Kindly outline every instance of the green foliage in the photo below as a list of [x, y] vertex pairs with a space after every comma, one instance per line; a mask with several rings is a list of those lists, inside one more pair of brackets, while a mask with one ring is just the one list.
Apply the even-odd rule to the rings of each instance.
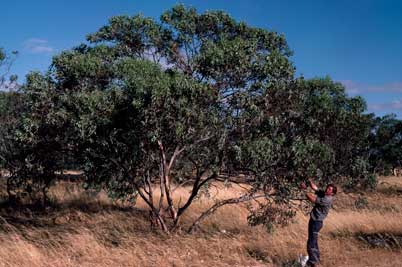
[[14, 106], [9, 105], [9, 114], [6, 118], [2, 131], [1, 139], [3, 144], [0, 153], [5, 162], [5, 167], [10, 171], [11, 175], [8, 179], [7, 183], [9, 196], [14, 197], [21, 191], [29, 195], [34, 201], [42, 199], [47, 202], [47, 191], [55, 177], [55, 172], [63, 169], [63, 159], [64, 155], [63, 148], [63, 140], [60, 139], [60, 132], [63, 132], [68, 120], [63, 111], [57, 105], [57, 93], [52, 85], [47, 78], [38, 73], [32, 73], [27, 76], [27, 81], [20, 92], [12, 94], [13, 102], [18, 101]]
[[248, 222], [251, 226], [254, 226], [264, 224], [268, 232], [272, 233], [274, 230], [276, 225], [286, 226], [290, 223], [292, 218], [295, 217], [296, 213], [291, 207], [290, 205], [275, 205], [271, 203], [267, 205], [260, 205], [259, 209], [252, 210], [247, 218]]
[[[21, 97], [19, 93], [11, 90], [17, 88], [17, 75], [9, 75], [9, 70], [18, 52], [13, 51], [11, 55], [5, 52], [3, 48], [0, 47], [0, 126], [0, 151], [6, 151], [12, 147], [11, 143], [7, 141], [9, 137], [12, 133], [11, 129], [15, 123], [15, 119], [17, 116]], [[0, 168], [3, 168], [7, 166], [7, 159], [1, 152], [0, 157]]]
[[272, 261], [270, 257], [266, 251], [258, 247], [247, 247], [245, 248], [248, 255], [258, 261], [263, 262], [271, 263]]
[[369, 204], [368, 199], [364, 196], [359, 196], [355, 202], [354, 204], [356, 209], [365, 209], [367, 208]]
[[333, 149], [328, 145], [324, 144], [317, 140], [310, 140], [296, 140], [293, 146], [294, 160], [294, 164], [297, 171], [298, 169], [298, 174], [303, 177], [313, 177], [315, 176], [322, 179], [323, 172], [329, 173], [333, 170], [333, 166], [335, 162], [335, 157]]
[[297, 267], [301, 266], [300, 263], [296, 260], [287, 260], [283, 262], [281, 266], [284, 267]]
[[[113, 84], [115, 88], [104, 91], [82, 92], [73, 95], [75, 100], [70, 103], [79, 116], [75, 118], [75, 122], [78, 139], [76, 139], [90, 184], [94, 186], [102, 184], [110, 193], [112, 197], [125, 198], [136, 191], [130, 181], [134, 178], [134, 182], [142, 181], [148, 175], [157, 175], [159, 168], [159, 151], [158, 140], [164, 144], [164, 149], [169, 155], [178, 147], [185, 147], [186, 151], [180, 156], [184, 158], [194, 153], [193, 160], [204, 164], [215, 160], [210, 149], [193, 145], [203, 138], [216, 139], [219, 133], [216, 127], [217, 115], [210, 103], [213, 96], [207, 87], [189, 80], [177, 73], [165, 73], [157, 66], [148, 62], [128, 59], [116, 64], [116, 78], [120, 80], [119, 85]], [[183, 174], [178, 169], [176, 179], [184, 179]], [[129, 176], [127, 171], [135, 177]]]
[[319, 153], [321, 160], [326, 160], [325, 168], [321, 168], [324, 178], [350, 177], [354, 184], [364, 184], [370, 167], [361, 163], [367, 161], [369, 153], [369, 145], [368, 138], [370, 134], [370, 127], [372, 119], [372, 115], [365, 115], [364, 113], [366, 106], [364, 101], [361, 97], [350, 98], [346, 95], [344, 87], [340, 83], [335, 83], [327, 78], [325, 79], [317, 79], [304, 82], [298, 84], [305, 93], [303, 104], [303, 112], [302, 121], [299, 121], [301, 133], [306, 135], [324, 145], [327, 149], [326, 155]]
[[375, 171], [384, 174], [388, 174], [392, 173], [392, 169], [398, 167], [402, 167], [402, 121], [397, 119], [395, 115], [393, 114], [377, 118], [373, 121], [371, 134], [369, 139], [371, 151], [369, 160], [371, 164], [375, 169]]
[[[265, 88], [261, 95], [254, 95], [252, 101], [245, 106], [245, 111], [241, 115], [241, 124], [236, 125], [241, 133], [236, 135], [236, 143], [231, 151], [232, 167], [250, 171], [256, 178], [255, 187], [263, 189], [267, 192], [276, 192], [273, 198], [276, 204], [288, 205], [290, 199], [298, 199], [298, 186], [300, 182], [312, 177], [323, 185], [329, 182], [336, 182], [344, 184], [350, 188], [373, 189], [376, 185], [376, 176], [372, 174], [367, 160], [370, 152], [368, 138], [370, 134], [371, 116], [364, 114], [365, 104], [361, 98], [349, 98], [346, 94], [343, 86], [326, 78], [310, 80], [297, 79], [284, 84], [278, 83]], [[250, 217], [253, 224], [259, 223], [268, 225], [275, 220], [267, 216], [260, 216], [262, 211], [256, 210], [251, 213]]]
[[21, 96], [19, 93], [11, 92], [0, 92], [0, 125], [1, 123], [0, 132], [0, 152], [1, 150], [0, 159], [0, 168], [3, 168], [7, 166], [7, 158], [4, 154], [6, 151], [11, 152], [14, 150], [13, 145], [9, 140], [14, 134], [14, 128], [17, 122], [17, 117], [19, 116], [19, 112], [21, 108]]
[[98, 43], [113, 43], [114, 50], [122, 57], [124, 56], [151, 59], [155, 62], [165, 64], [170, 68], [176, 69], [199, 80], [213, 85], [222, 98], [243, 88], [250, 88], [261, 82], [268, 82], [275, 79], [286, 79], [293, 76], [294, 68], [288, 58], [291, 54], [284, 37], [274, 32], [251, 27], [242, 22], [237, 22], [227, 14], [218, 11], [208, 11], [203, 14], [198, 14], [195, 9], [178, 5], [163, 13], [160, 22], [138, 15], [132, 17], [126, 16], [120, 16], [111, 18], [108, 25], [101, 28], [98, 32], [88, 35], [88, 41]]

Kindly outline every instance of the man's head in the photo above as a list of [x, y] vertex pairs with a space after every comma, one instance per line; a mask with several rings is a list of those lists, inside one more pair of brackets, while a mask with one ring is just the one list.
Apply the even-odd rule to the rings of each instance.
[[337, 187], [333, 184], [328, 184], [325, 191], [325, 195], [329, 195], [331, 196], [336, 194], [337, 192]]

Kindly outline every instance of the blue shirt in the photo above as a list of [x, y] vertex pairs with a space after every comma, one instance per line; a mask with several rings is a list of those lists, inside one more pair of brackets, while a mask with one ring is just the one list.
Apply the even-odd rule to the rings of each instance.
[[327, 216], [332, 205], [333, 197], [331, 196], [325, 195], [325, 192], [321, 190], [317, 191], [316, 192], [317, 197], [315, 203], [315, 204], [310, 214], [311, 219], [317, 221], [323, 221]]

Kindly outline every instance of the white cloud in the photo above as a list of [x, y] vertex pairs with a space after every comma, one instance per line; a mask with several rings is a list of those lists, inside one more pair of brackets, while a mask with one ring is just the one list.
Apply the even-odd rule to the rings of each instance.
[[390, 102], [381, 103], [373, 104], [368, 104], [368, 110], [372, 111], [373, 112], [385, 111], [396, 112], [402, 111], [402, 99], [397, 99]]
[[340, 82], [345, 86], [346, 90], [348, 93], [353, 95], [365, 93], [402, 93], [402, 82], [398, 82], [388, 83], [380, 85], [375, 86], [362, 83], [355, 82], [351, 80], [341, 80]]
[[24, 43], [24, 49], [32, 53], [38, 54], [41, 53], [50, 53], [54, 52], [54, 48], [49, 45], [47, 40], [35, 38], [33, 38], [26, 40]]
[[391, 104], [391, 108], [397, 110], [402, 110], [402, 99], [400, 99], [398, 100], [392, 101]]

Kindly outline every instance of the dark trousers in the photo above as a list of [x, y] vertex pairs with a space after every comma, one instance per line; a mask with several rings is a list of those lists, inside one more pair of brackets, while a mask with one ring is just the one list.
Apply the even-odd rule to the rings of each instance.
[[321, 229], [323, 225], [323, 221], [316, 221], [310, 218], [309, 224], [308, 227], [308, 233], [307, 250], [309, 258], [308, 263], [309, 264], [316, 264], [320, 262], [320, 254], [318, 244], [318, 234]]

